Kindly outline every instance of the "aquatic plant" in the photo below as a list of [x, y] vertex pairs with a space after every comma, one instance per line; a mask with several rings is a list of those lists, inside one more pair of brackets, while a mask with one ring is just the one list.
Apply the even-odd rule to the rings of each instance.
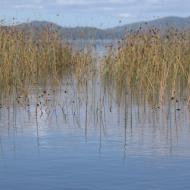
[[140, 29], [136, 32], [131, 32], [127, 33], [125, 39], [118, 43], [117, 48], [111, 48], [108, 53], [104, 61], [102, 68], [102, 76], [105, 81], [114, 81], [114, 88], [120, 96], [124, 94], [127, 87], [127, 91], [133, 94], [143, 94], [147, 100], [155, 104], [162, 104], [169, 98], [174, 99], [181, 96], [183, 94], [189, 101], [190, 75], [190, 32], [180, 32], [173, 28], [165, 33], [163, 33], [155, 28], [148, 30], [144, 30]]
[[74, 50], [69, 43], [63, 41], [60, 37], [58, 32], [54, 28], [50, 26], [42, 29], [36, 37], [31, 31], [27, 31], [21, 28], [16, 27], [12, 26], [10, 27], [0, 26], [0, 81], [1, 97], [9, 95], [15, 92], [27, 95], [30, 87], [38, 86], [42, 83], [46, 83], [57, 84], [62, 80], [65, 75], [71, 74], [75, 75], [79, 78], [84, 75], [83, 71], [86, 72], [85, 68], [92, 63], [90, 52], [80, 51]]

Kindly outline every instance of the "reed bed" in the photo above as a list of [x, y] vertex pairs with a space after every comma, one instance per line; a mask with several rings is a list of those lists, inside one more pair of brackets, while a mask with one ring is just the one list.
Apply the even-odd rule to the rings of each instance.
[[[117, 48], [110, 48], [102, 66], [102, 76], [104, 80], [104, 83], [109, 83], [108, 87], [113, 93], [113, 89], [115, 89], [118, 95], [121, 96], [125, 94], [127, 88], [127, 93], [141, 95], [145, 96], [146, 100], [150, 101], [154, 104], [159, 104], [163, 105], [165, 101], [168, 101], [168, 98], [173, 100], [182, 97], [186, 99], [189, 104], [190, 97], [190, 32], [180, 32], [175, 29], [171, 29], [165, 33], [163, 33], [154, 28], [147, 31], [140, 29], [136, 32], [127, 33], [125, 39], [119, 42]], [[110, 88], [111, 83], [114, 88]]]
[[0, 81], [1, 97], [10, 95], [14, 92], [23, 94], [27, 96], [30, 87], [38, 86], [41, 82], [57, 84], [62, 80], [64, 76], [74, 74], [78, 79], [83, 75], [82, 70], [84, 70], [91, 64], [92, 60], [90, 53], [88, 52], [74, 50], [68, 43], [64, 42], [60, 39], [59, 34], [52, 27], [48, 27], [39, 32], [38, 36], [32, 35], [32, 32], [27, 32], [23, 29], [19, 29], [15, 27], [5, 27], [1, 26], [0, 29]]

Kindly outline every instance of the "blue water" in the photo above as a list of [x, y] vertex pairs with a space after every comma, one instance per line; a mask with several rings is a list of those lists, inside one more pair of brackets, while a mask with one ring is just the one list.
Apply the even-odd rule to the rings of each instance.
[[[130, 115], [131, 108], [129, 102], [127, 108], [128, 112], [127, 119], [123, 107], [119, 108], [117, 104], [112, 102], [112, 108], [110, 111], [110, 105], [97, 96], [89, 95], [87, 104], [85, 102], [86, 98], [81, 99], [82, 103], [74, 95], [61, 93], [55, 97], [48, 97], [56, 100], [51, 102], [48, 107], [42, 106], [37, 109], [37, 118], [35, 112], [34, 105], [27, 107], [19, 105], [7, 108], [7, 105], [0, 110], [0, 190], [127, 190], [186, 190], [190, 189], [190, 131], [189, 112], [187, 107], [181, 103], [180, 108], [182, 109], [178, 112], [171, 111], [170, 118], [166, 117], [168, 109], [153, 111], [151, 107], [147, 107], [145, 112], [143, 106], [138, 109], [135, 103], [132, 108], [132, 115]], [[64, 115], [60, 108], [60, 104], [64, 109]], [[85, 110], [87, 106], [87, 113]]]
[[[48, 121], [44, 120], [39, 123], [38, 136], [36, 125], [32, 122], [26, 126], [20, 116], [20, 122], [25, 125], [19, 125], [14, 128], [6, 129], [2, 130], [1, 136], [0, 153], [0, 189], [5, 190], [34, 190], [38, 189], [43, 190], [65, 189], [72, 190], [76, 189], [83, 190], [93, 190], [100, 189], [104, 190], [127, 189], [172, 189], [190, 189], [190, 155], [189, 144], [190, 146], [189, 134], [185, 132], [178, 135], [178, 140], [175, 139], [176, 134], [174, 134], [172, 143], [170, 138], [164, 137], [165, 134], [160, 131], [160, 128], [154, 129], [150, 126], [144, 128], [144, 133], [141, 133], [141, 126], [135, 127], [133, 133], [128, 130], [126, 144], [124, 138], [124, 128], [118, 125], [114, 125], [109, 124], [102, 130], [102, 134], [99, 126], [90, 128], [86, 136], [84, 127], [75, 127], [66, 125], [61, 122], [57, 125], [55, 121]], [[188, 126], [180, 126], [182, 130]]]

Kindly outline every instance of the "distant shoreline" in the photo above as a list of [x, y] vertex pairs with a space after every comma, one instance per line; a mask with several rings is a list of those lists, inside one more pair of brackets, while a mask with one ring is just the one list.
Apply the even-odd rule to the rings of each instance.
[[143, 29], [156, 28], [162, 31], [168, 30], [169, 28], [173, 27], [179, 30], [189, 30], [190, 28], [190, 17], [182, 18], [184, 17], [167, 17], [163, 18], [157, 19], [151, 21], [147, 21], [134, 23], [121, 26], [117, 26], [112, 28], [103, 29], [92, 27], [63, 27], [51, 22], [43, 21], [34, 21], [27, 23], [22, 23], [17, 25], [11, 26], [7, 26], [3, 25], [2, 27], [14, 27], [27, 31], [31, 31], [35, 33], [37, 33], [42, 30], [46, 27], [51, 27], [57, 31], [63, 39], [70, 39], [74, 40], [83, 39], [97, 39], [101, 40], [106, 39], [121, 39], [127, 31], [135, 31], [139, 30], [140, 26]]

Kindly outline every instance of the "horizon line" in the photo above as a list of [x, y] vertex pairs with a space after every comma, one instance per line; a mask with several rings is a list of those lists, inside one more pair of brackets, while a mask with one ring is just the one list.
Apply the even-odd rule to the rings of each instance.
[[120, 25], [123, 23], [121, 22], [117, 25], [109, 27], [102, 27], [87, 25], [78, 25], [74, 26], [62, 25], [52, 21], [43, 19], [42, 21], [42, 19], [36, 20], [36, 19], [29, 21], [29, 18], [28, 21], [20, 22], [18, 22], [18, 21], [14, 23], [14, 21], [17, 19], [13, 17], [13, 23], [5, 24], [2, 23], [7, 20], [3, 19], [1, 19], [1, 23], [0, 25], [7, 26], [18, 26], [24, 24], [31, 24], [37, 22], [43, 22], [56, 25], [59, 27], [66, 28], [72, 28], [70, 29], [79, 28], [91, 28], [103, 30], [117, 28], [115, 27], [120, 27], [128, 25], [139, 24], [143, 24], [143, 23], [155, 21], [164, 19], [169, 18], [173, 18], [186, 19], [190, 18], [190, 16], [167, 16], [163, 17], [159, 17], [154, 19], [150, 19], [133, 22], [132, 22], [126, 24]]

